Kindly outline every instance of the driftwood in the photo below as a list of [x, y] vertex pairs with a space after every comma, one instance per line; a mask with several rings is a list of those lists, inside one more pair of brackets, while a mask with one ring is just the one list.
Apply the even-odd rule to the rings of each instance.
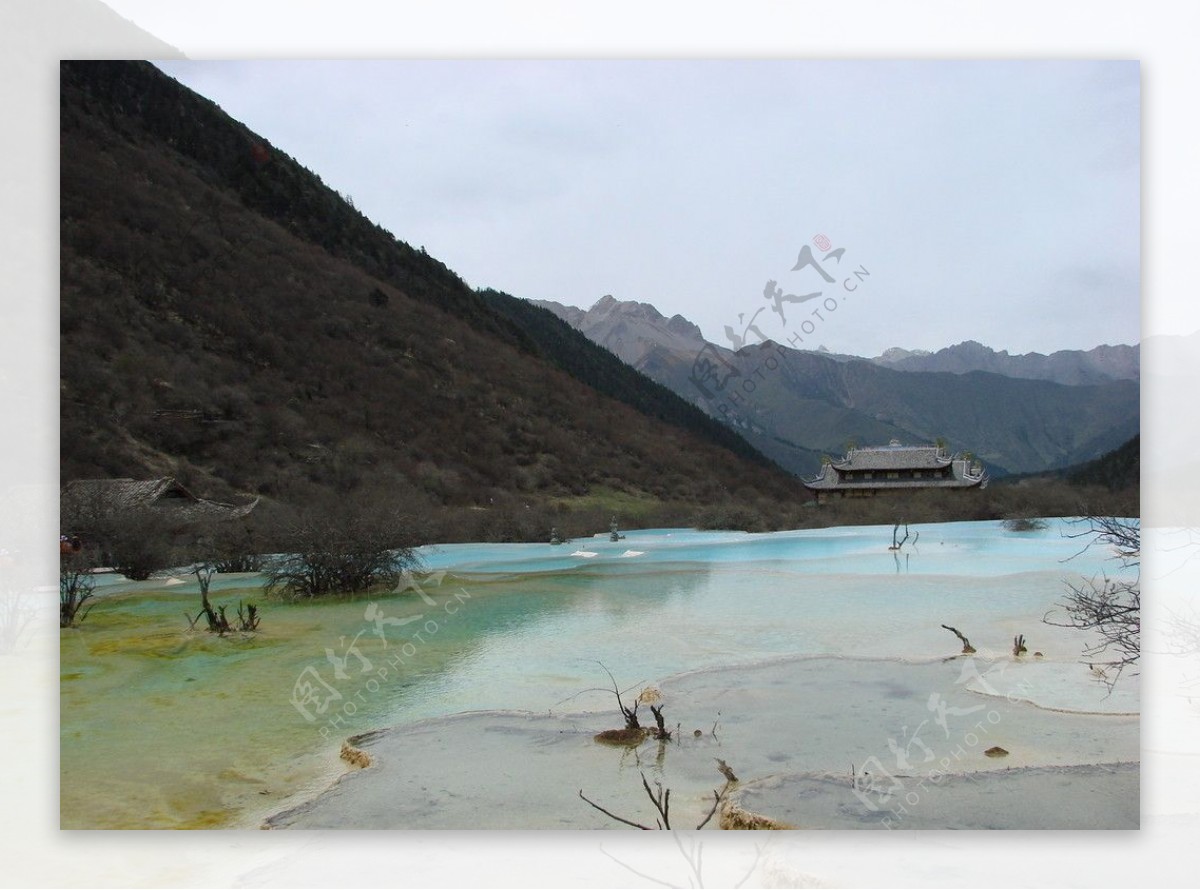
[[601, 666], [609, 676], [613, 684], [613, 691], [617, 700], [618, 706], [625, 720], [627, 729], [641, 729], [637, 714], [637, 710], [639, 702], [635, 699], [632, 709], [625, 706], [622, 700], [618, 686], [611, 672], [601, 663]]
[[657, 706], [651, 704], [650, 709], [654, 717], [656, 724], [656, 729], [651, 733], [659, 740], [666, 741], [671, 739], [672, 733], [666, 729], [661, 705]]
[[[625, 721], [625, 728], [606, 730], [593, 736], [596, 742], [627, 746], [635, 746], [641, 743], [652, 731], [641, 726], [637, 714], [639, 699], [635, 697], [632, 708], [625, 705], [614, 677], [603, 663], [597, 662], [609, 677], [612, 684], [612, 690], [617, 700], [618, 707]], [[655, 716], [659, 723], [659, 732], [664, 731], [659, 709]]]
[[748, 811], [733, 802], [728, 802], [722, 807], [719, 823], [720, 828], [724, 830], [793, 830], [795, 826]]
[[956, 635], [963, 644], [962, 654], [973, 654], [977, 651], [970, 643], [967, 637], [955, 628], [944, 624], [940, 626], [950, 631]]
[[370, 766], [372, 762], [370, 755], [366, 752], [344, 741], [340, 750], [340, 758], [346, 761], [353, 766], [360, 768], [365, 768]]
[[646, 739], [650, 731], [641, 727], [627, 728], [606, 730], [595, 735], [594, 740], [599, 743], [632, 747], [639, 745]]

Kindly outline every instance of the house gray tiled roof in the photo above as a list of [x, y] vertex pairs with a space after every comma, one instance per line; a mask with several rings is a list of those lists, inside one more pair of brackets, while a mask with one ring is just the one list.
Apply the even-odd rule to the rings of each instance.
[[258, 498], [241, 505], [229, 504], [197, 497], [170, 476], [150, 480], [118, 479], [73, 480], [65, 486], [62, 495], [63, 514], [67, 521], [98, 517], [138, 509], [153, 509], [168, 513], [172, 518], [187, 521], [210, 519], [230, 519], [245, 516], [258, 505]]
[[987, 474], [960, 456], [950, 456], [938, 445], [904, 446], [893, 441], [891, 445], [872, 448], [851, 448], [843, 458], [825, 464], [815, 478], [802, 480], [807, 488], [814, 491], [871, 491], [896, 489], [951, 488], [970, 488], [986, 484]]
[[876, 448], [865, 448], [851, 449], [843, 459], [831, 462], [839, 469], [849, 470], [937, 469], [947, 467], [951, 464], [952, 458], [936, 445], [928, 446], [887, 446]]

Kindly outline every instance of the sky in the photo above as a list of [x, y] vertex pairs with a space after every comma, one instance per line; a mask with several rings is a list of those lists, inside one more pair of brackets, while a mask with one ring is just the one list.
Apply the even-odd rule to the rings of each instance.
[[[587, 308], [604, 295], [645, 302], [698, 323], [708, 339], [730, 346], [726, 326], [752, 343], [760, 335], [802, 347], [873, 356], [892, 346], [933, 350], [969, 339], [1018, 354], [1137, 342], [1140, 338], [1140, 66], [1136, 61], [568, 60], [172, 61], [157, 64], [306, 166], [397, 237], [441, 259], [471, 285]], [[828, 279], [812, 264], [796, 267], [805, 245]]]

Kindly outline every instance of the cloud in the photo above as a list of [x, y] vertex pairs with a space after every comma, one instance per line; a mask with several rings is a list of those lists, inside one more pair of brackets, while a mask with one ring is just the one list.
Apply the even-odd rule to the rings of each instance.
[[[587, 305], [606, 292], [695, 319], [712, 339], [739, 313], [756, 309], [766, 279], [785, 280], [797, 249], [820, 231], [878, 272], [878, 305], [851, 307], [827, 330], [831, 348], [876, 353], [891, 345], [938, 349], [931, 337], [981, 340], [1012, 351], [1088, 348], [1084, 336], [1129, 343], [1138, 337], [1139, 199], [1139, 69], [1134, 62], [1056, 61], [411, 61], [172, 63], [163, 66], [306, 164], [403, 240], [424, 245], [476, 286], [494, 286], [517, 295]], [[1101, 290], [1110, 312], [1081, 326], [1098, 289], [1061, 286], [1065, 269], [1116, 269]]]

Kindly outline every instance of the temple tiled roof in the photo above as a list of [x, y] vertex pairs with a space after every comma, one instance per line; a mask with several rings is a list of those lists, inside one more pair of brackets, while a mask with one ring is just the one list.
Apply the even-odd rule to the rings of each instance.
[[802, 480], [805, 486], [813, 491], [846, 490], [873, 490], [939, 488], [968, 488], [986, 484], [987, 476], [980, 468], [973, 470], [970, 462], [960, 456], [950, 456], [938, 445], [905, 446], [893, 441], [889, 446], [850, 449], [844, 457], [827, 463], [815, 478]]
[[231, 519], [247, 515], [258, 503], [258, 497], [245, 504], [236, 505], [200, 498], [194, 495], [172, 477], [146, 480], [110, 479], [75, 480], [67, 484], [63, 491], [63, 513], [78, 517], [93, 517], [137, 509], [151, 509], [169, 511], [172, 517], [188, 521], [207, 519]]
[[948, 467], [953, 459], [935, 444], [927, 446], [887, 446], [876, 448], [851, 449], [843, 459], [833, 461], [834, 466], [842, 470], [866, 470], [937, 469]]

